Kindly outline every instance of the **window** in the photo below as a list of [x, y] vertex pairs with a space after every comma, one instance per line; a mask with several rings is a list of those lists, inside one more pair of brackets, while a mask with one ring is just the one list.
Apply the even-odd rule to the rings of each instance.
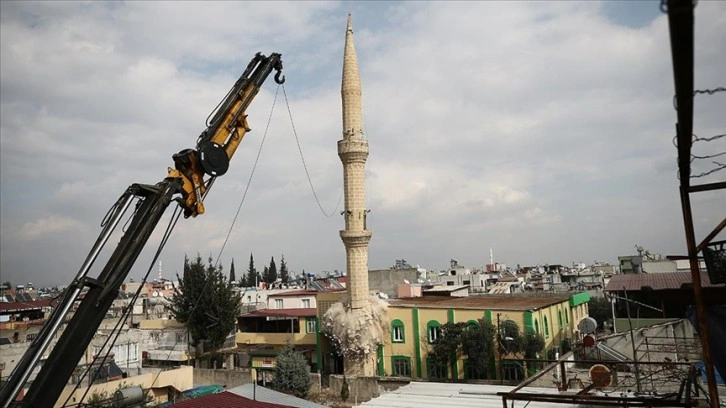
[[392, 356], [392, 375], [397, 376], [411, 377], [411, 362], [409, 357], [399, 356]]
[[430, 379], [446, 380], [448, 377], [447, 368], [447, 363], [443, 362], [438, 362], [432, 358], [428, 358], [428, 375]]
[[561, 309], [558, 309], [558, 323], [560, 330], [562, 327], [562, 313]]
[[544, 327], [545, 337], [548, 337], [549, 335], [549, 329], [547, 316], [544, 316], [543, 319]]
[[278, 309], [282, 309], [283, 307], [283, 300], [281, 299], [275, 299], [275, 308]]
[[310, 299], [302, 299], [302, 308], [310, 308]]
[[474, 360], [470, 359], [466, 359], [464, 362], [464, 366], [465, 378], [468, 380], [475, 380], [488, 379], [488, 367], [486, 366], [478, 365]]
[[306, 320], [306, 332], [309, 333], [316, 333], [317, 331], [317, 318], [309, 317]]
[[539, 328], [539, 324], [536, 318], [534, 321], [535, 331], [535, 333], [539, 334], [540, 333]]
[[441, 329], [440, 325], [437, 321], [433, 320], [427, 324], [428, 342], [432, 343], [436, 342], [441, 335]]
[[404, 332], [404, 326], [401, 320], [396, 319], [392, 321], [391, 326], [391, 339], [393, 343], [402, 343], [405, 341]]

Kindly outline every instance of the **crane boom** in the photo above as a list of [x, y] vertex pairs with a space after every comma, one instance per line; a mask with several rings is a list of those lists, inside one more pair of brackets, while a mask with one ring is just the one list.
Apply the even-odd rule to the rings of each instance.
[[[230, 161], [243, 137], [249, 130], [245, 112], [272, 70], [276, 70], [275, 81], [279, 84], [283, 83], [281, 54], [273, 53], [268, 57], [257, 53], [216, 110], [199, 138], [195, 149], [186, 149], [172, 156], [175, 166], [167, 169], [167, 177], [156, 185], [133, 184], [125, 191], [110, 210], [99, 236], [78, 273], [61, 298], [38, 335], [10, 374], [7, 382], [0, 390], [0, 407], [5, 408], [12, 406], [23, 407], [53, 407], [101, 323], [113, 301], [117, 298], [120, 288], [162, 216], [172, 201], [176, 200], [187, 218], [204, 213], [203, 199], [216, 178], [226, 173]], [[135, 199], [137, 202], [132, 215], [118, 244], [97, 278], [88, 278], [88, 272], [111, 235]], [[21, 401], [16, 400], [76, 301], [78, 307]]]

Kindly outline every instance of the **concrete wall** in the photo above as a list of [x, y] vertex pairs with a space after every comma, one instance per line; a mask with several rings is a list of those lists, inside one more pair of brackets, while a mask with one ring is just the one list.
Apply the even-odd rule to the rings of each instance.
[[194, 368], [193, 373], [193, 382], [194, 386], [205, 385], [224, 385], [228, 389], [252, 382], [250, 370], [246, 368], [240, 368], [233, 370], [212, 369]]
[[[410, 379], [386, 377], [346, 377], [350, 392], [348, 402], [356, 405], [360, 403], [368, 401], [379, 396], [383, 393], [395, 390], [402, 386], [410, 383]], [[339, 396], [343, 381], [343, 375], [330, 375], [329, 380], [329, 389]]]
[[418, 279], [418, 271], [414, 268], [409, 269], [398, 269], [370, 270], [368, 273], [369, 291], [374, 292], [379, 292], [384, 293], [394, 299], [397, 295], [396, 288], [397, 284], [404, 283], [404, 279], [414, 284]]
[[[167, 391], [168, 387], [173, 387], [173, 389], [182, 391], [192, 388], [192, 367], [186, 366], [171, 370], [162, 370], [155, 373], [151, 372], [146, 374], [100, 384], [96, 384], [91, 387], [85, 401], [92, 395], [111, 397], [117, 389], [135, 385], [140, 386], [145, 390], [152, 389], [165, 389], [161, 392], [153, 393], [154, 399], [151, 403], [156, 404], [167, 402]], [[65, 388], [57, 402], [55, 407], [62, 407], [67, 398], [71, 405], [80, 402], [83, 395], [86, 391], [86, 387], [81, 387], [73, 393], [74, 387], [70, 386]]]

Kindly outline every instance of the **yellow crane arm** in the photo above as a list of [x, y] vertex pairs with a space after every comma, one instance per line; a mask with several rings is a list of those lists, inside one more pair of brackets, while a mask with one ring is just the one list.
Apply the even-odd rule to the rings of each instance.
[[[211, 186], [215, 178], [226, 173], [229, 167], [229, 163], [243, 137], [250, 129], [247, 122], [246, 110], [271, 72], [276, 71], [274, 78], [276, 83], [280, 84], [284, 83], [285, 77], [281, 76], [282, 66], [281, 54], [273, 53], [268, 57], [258, 52], [248, 65], [244, 72], [210, 116], [206, 128], [199, 137], [195, 149], [185, 149], [173, 156], [175, 168], [168, 168], [168, 177], [182, 180], [182, 205], [185, 217], [194, 217], [204, 213], [203, 199]], [[210, 177], [205, 181], [205, 174]]]

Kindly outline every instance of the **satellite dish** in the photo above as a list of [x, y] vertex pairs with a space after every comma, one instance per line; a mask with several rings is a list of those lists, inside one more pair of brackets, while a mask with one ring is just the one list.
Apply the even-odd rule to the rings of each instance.
[[590, 368], [588, 373], [594, 387], [600, 389], [607, 387], [611, 385], [613, 381], [613, 376], [611, 370], [606, 366], [602, 364], [595, 364]]
[[581, 333], [586, 334], [594, 333], [597, 328], [597, 322], [594, 318], [590, 317], [587, 317], [583, 319], [578, 323], [578, 328]]

